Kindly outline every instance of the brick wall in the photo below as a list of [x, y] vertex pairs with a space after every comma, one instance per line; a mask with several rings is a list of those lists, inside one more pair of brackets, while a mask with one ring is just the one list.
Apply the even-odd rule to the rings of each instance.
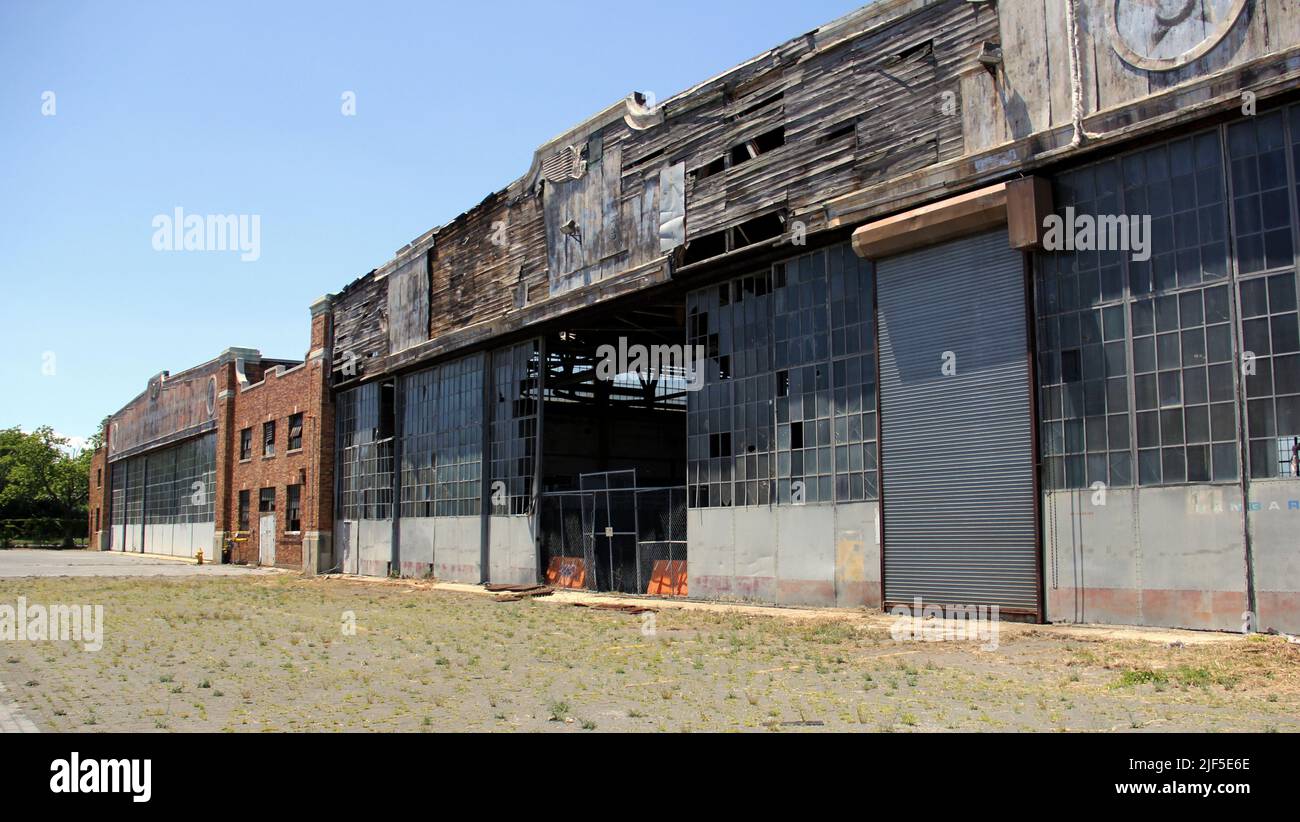
[[[309, 531], [328, 530], [329, 523], [321, 524], [322, 511], [332, 510], [332, 470], [327, 484], [322, 483], [320, 464], [322, 429], [328, 430], [332, 442], [333, 417], [324, 403], [322, 359], [311, 360], [291, 368], [273, 367], [260, 374], [261, 380], [235, 390], [232, 395], [234, 409], [228, 429], [229, 449], [229, 480], [224, 518], [217, 528], [236, 537], [230, 560], [255, 565], [262, 555], [259, 530], [261, 494], [264, 488], [273, 490], [275, 522], [274, 565], [298, 570], [303, 567], [303, 535]], [[290, 531], [288, 486], [300, 486], [299, 527]], [[289, 449], [291, 417], [302, 414], [301, 446]], [[240, 491], [248, 492], [248, 528], [244, 532], [238, 525]], [[273, 454], [264, 455], [264, 424], [274, 422]], [[242, 431], [249, 430], [251, 446], [248, 456], [241, 455]]]
[[[108, 539], [100, 535], [106, 534], [109, 528], [109, 502], [111, 486], [107, 464], [107, 441], [105, 445], [96, 450], [92, 456], [89, 471], [88, 533], [89, 539], [88, 548], [101, 551]], [[105, 430], [105, 438], [109, 434]]]

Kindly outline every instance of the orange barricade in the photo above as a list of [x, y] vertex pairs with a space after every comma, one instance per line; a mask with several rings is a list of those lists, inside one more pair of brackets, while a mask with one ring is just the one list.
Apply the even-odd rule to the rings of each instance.
[[652, 574], [646, 593], [651, 595], [686, 596], [688, 592], [687, 575], [687, 560], [656, 560], [653, 565]]
[[576, 557], [561, 557], [551, 557], [545, 575], [547, 583], [555, 587], [568, 588], [586, 588], [586, 576], [585, 559]]

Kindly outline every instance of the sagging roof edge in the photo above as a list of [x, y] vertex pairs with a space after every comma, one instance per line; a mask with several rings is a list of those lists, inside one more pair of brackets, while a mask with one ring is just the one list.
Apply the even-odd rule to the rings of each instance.
[[[805, 57], [831, 49], [871, 31], [890, 26], [925, 9], [949, 0], [869, 0], [867, 4], [838, 18], [792, 38], [657, 103], [657, 110], [661, 112], [689, 109], [688, 100], [709, 97], [736, 75], [801, 43], [812, 44]], [[579, 136], [592, 133], [625, 116], [640, 117], [647, 113], [638, 100], [639, 92], [633, 92], [580, 123], [545, 142], [535, 149], [529, 170], [506, 186], [487, 194], [479, 203], [443, 224], [433, 227], [396, 251], [388, 261], [350, 281], [336, 293], [341, 296], [369, 280], [385, 277], [413, 255], [427, 252], [439, 234], [465, 221], [486, 206], [504, 197], [512, 199], [531, 193], [538, 177], [541, 162], [547, 151], [576, 141]]]

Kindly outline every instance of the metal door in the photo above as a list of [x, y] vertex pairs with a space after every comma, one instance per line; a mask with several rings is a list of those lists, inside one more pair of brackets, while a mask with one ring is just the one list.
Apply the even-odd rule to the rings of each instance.
[[1025, 309], [1024, 267], [1020, 252], [1010, 249], [1005, 229], [881, 260], [877, 267], [880, 352], [885, 600], [910, 605], [916, 596], [931, 604], [994, 605], [1011, 612], [1038, 613], [1038, 565], [1029, 358]]
[[259, 521], [259, 565], [274, 566], [275, 564], [276, 517], [274, 513], [261, 514]]
[[580, 485], [584, 493], [582, 499], [586, 558], [589, 568], [594, 574], [595, 590], [642, 594], [644, 589], [638, 557], [637, 533], [636, 475], [634, 470], [580, 475]]

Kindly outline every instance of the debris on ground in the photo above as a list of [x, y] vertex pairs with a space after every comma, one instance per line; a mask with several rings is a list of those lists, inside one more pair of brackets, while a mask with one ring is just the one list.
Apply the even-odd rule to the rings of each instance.
[[630, 614], [657, 613], [659, 609], [651, 607], [631, 604], [607, 603], [595, 603], [579, 601], [572, 603], [575, 607], [591, 608], [598, 610], [606, 610], [617, 611]]
[[551, 595], [555, 590], [549, 586], [533, 584], [490, 584], [485, 586], [487, 591], [497, 594], [494, 601], [501, 602], [511, 602], [520, 601], [524, 599]]

